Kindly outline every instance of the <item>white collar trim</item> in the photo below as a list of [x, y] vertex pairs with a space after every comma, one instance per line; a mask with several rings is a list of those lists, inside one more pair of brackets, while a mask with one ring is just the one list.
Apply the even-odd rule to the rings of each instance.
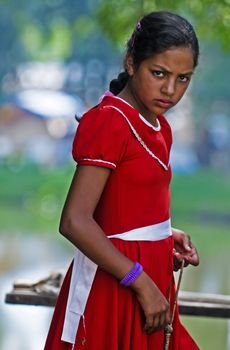
[[[149, 122], [139, 113], [139, 116], [142, 121], [148, 126], [150, 127], [155, 131], [160, 131], [161, 127], [160, 123], [157, 117], [156, 120], [156, 121], [158, 125], [156, 126], [154, 126]], [[123, 99], [117, 96], [112, 96], [122, 101], [134, 109], [134, 107], [129, 103]]]

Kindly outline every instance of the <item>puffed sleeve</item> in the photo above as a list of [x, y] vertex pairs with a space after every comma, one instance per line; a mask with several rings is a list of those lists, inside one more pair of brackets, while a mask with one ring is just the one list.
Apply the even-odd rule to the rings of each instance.
[[96, 107], [88, 112], [81, 118], [73, 143], [72, 155], [74, 159], [79, 165], [86, 164], [100, 166], [115, 169], [118, 164], [124, 155], [128, 141], [129, 127], [123, 116], [111, 107], [104, 108], [102, 107]]

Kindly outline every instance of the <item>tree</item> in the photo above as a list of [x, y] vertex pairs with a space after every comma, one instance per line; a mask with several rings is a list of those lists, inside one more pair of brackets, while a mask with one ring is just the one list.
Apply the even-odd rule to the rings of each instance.
[[205, 39], [207, 41], [220, 41], [222, 45], [225, 49], [230, 50], [230, 0], [148, 0], [101, 0], [101, 2], [97, 12], [97, 18], [99, 25], [105, 34], [118, 46], [124, 43], [130, 35], [134, 25], [143, 14], [149, 12], [156, 10], [169, 10], [174, 11], [184, 16], [193, 23], [197, 32], [199, 37]]
[[187, 18], [193, 25], [198, 35], [201, 46], [200, 64], [196, 70], [193, 80], [195, 89], [192, 89], [194, 115], [199, 124], [206, 123], [209, 117], [210, 113], [220, 112], [229, 115], [229, 106], [230, 94], [228, 86], [229, 84], [229, 70], [230, 32], [230, 0], [102, 0], [96, 14], [98, 24], [107, 37], [120, 49], [124, 50], [124, 43], [129, 39], [135, 25], [143, 14], [153, 11], [166, 10], [175, 12]]
[[2, 35], [0, 45], [0, 82], [8, 73], [12, 74], [18, 65], [27, 61], [58, 61], [67, 62], [76, 59], [85, 63], [89, 57], [95, 57], [102, 58], [111, 57], [115, 49], [109, 41], [104, 38], [97, 23], [95, 17], [95, 10], [100, 0], [88, 0], [82, 1], [70, 0], [66, 1], [62, 0], [0, 0], [0, 27]]

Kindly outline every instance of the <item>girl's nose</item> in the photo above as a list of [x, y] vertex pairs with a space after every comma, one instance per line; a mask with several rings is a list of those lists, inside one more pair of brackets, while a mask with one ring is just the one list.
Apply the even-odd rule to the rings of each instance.
[[168, 79], [168, 81], [167, 79], [162, 87], [162, 91], [165, 95], [170, 96], [170, 97], [174, 95], [175, 91], [175, 81], [172, 79]]

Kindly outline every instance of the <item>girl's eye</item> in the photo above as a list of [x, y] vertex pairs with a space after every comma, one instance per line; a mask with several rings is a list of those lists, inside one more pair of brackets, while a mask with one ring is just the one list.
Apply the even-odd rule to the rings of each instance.
[[187, 82], [191, 79], [189, 77], [184, 75], [180, 75], [178, 78], [180, 82]]
[[161, 78], [165, 76], [164, 72], [162, 71], [154, 71], [152, 72], [155, 77]]

